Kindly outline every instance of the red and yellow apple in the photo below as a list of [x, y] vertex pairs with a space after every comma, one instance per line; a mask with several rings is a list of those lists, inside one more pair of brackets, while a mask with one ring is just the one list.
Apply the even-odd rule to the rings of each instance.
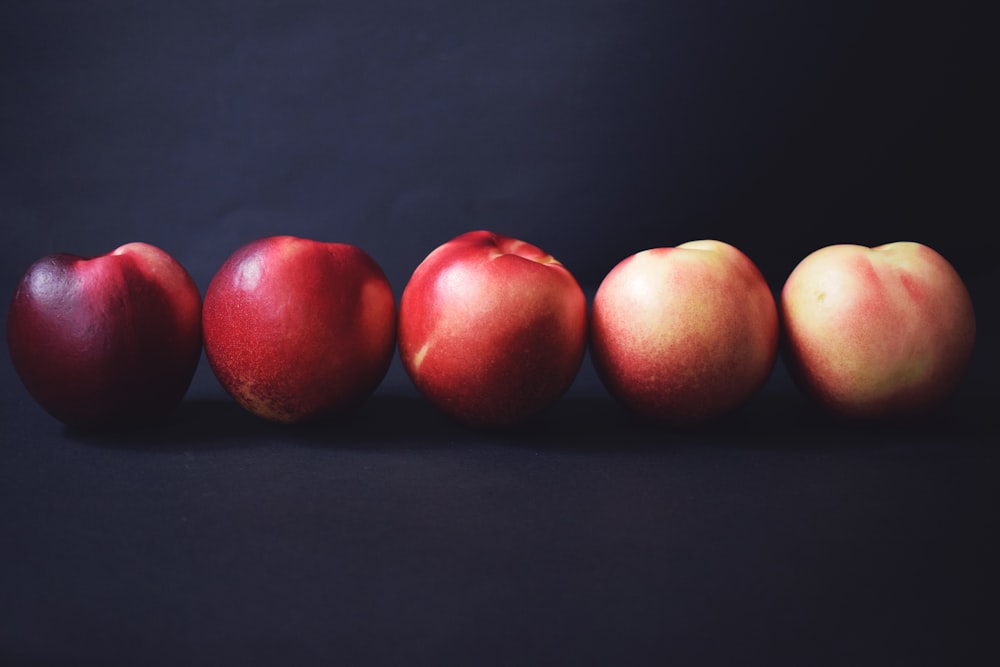
[[525, 422], [561, 397], [570, 386], [581, 366], [586, 346], [586, 297], [573, 275], [551, 255], [532, 244], [486, 231], [471, 231], [448, 241], [431, 252], [414, 271], [401, 297], [399, 319], [399, 350], [403, 367], [423, 397], [458, 421], [480, 427], [506, 427]]
[[203, 325], [206, 356], [219, 383], [245, 410], [275, 422], [291, 423], [337, 416], [358, 407], [372, 394], [387, 373], [395, 348], [396, 306], [390, 283], [378, 264], [360, 248], [349, 244], [330, 243], [290, 236], [274, 236], [256, 240], [236, 250], [215, 273], [205, 294]]
[[970, 361], [976, 333], [973, 305], [966, 286], [952, 265], [934, 249], [915, 242], [895, 242], [872, 248], [844, 243], [825, 247], [806, 256], [788, 276], [781, 293], [781, 316], [783, 331], [783, 356], [793, 378], [804, 392], [831, 413], [848, 418], [888, 418], [916, 415], [939, 406], [954, 392]]
[[201, 355], [201, 295], [189, 274], [174, 258], [159, 248], [143, 243], [130, 243], [100, 257], [86, 258], [64, 253], [43, 257], [27, 268], [10, 305], [7, 322], [7, 343], [14, 367], [30, 395], [52, 416], [73, 427], [98, 427], [143, 424], [162, 417], [181, 401], [191, 382]]
[[607, 274], [595, 294], [591, 316], [590, 349], [595, 369], [611, 395], [627, 409], [644, 418], [674, 425], [691, 425], [715, 419], [743, 404], [767, 379], [776, 361], [779, 325], [774, 297], [758, 267], [742, 252], [731, 245], [717, 240], [699, 240], [672, 247], [655, 248], [636, 253], [620, 262]]

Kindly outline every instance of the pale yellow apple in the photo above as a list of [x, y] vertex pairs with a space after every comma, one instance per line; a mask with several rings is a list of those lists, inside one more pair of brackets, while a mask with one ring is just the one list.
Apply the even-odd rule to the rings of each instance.
[[954, 392], [970, 361], [977, 332], [972, 302], [965, 284], [952, 265], [935, 250], [916, 242], [897, 242], [871, 248], [843, 243], [822, 248], [805, 257], [788, 277], [782, 291], [780, 303], [786, 364], [802, 390], [829, 411], [845, 417], [870, 418], [915, 415], [938, 406]]
[[778, 321], [774, 298], [759, 268], [739, 249], [718, 240], [702, 240], [642, 251], [623, 260], [609, 272], [600, 285], [593, 302], [589, 346], [596, 371], [611, 394], [628, 409], [644, 417], [668, 423], [689, 424], [714, 419], [740, 406], [766, 381], [777, 357]]

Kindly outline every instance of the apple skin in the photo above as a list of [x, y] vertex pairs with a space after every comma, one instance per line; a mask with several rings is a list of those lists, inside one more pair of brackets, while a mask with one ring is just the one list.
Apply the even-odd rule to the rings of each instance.
[[951, 264], [935, 250], [916, 242], [895, 242], [872, 248], [844, 243], [825, 247], [806, 256], [791, 272], [782, 289], [780, 303], [783, 338], [782, 355], [795, 382], [805, 394], [830, 413], [844, 418], [863, 420], [903, 418], [921, 415], [939, 407], [955, 390], [971, 360], [977, 328], [971, 298], [965, 284]]
[[558, 400], [573, 383], [586, 351], [587, 299], [573, 275], [552, 256], [530, 243], [482, 230], [466, 232], [433, 250], [414, 271], [403, 292], [400, 305], [399, 348], [403, 367], [423, 397], [456, 420], [473, 427], [504, 428], [524, 423]]
[[93, 428], [147, 424], [164, 416], [181, 401], [191, 382], [201, 356], [201, 294], [187, 271], [166, 252], [147, 243], [129, 243], [101, 256], [90, 259], [63, 253], [42, 257], [27, 269], [11, 301], [7, 321], [7, 342], [14, 368], [31, 396], [52, 416], [72, 427]]
[[611, 395], [629, 411], [652, 422], [683, 426], [709, 422], [741, 406], [765, 382], [776, 363], [779, 327], [774, 296], [759, 269], [745, 254], [731, 245], [717, 240], [699, 240], [672, 247], [647, 249], [624, 259], [607, 274], [594, 296], [590, 329], [590, 351], [595, 370]]
[[395, 350], [396, 304], [389, 281], [379, 265], [364, 250], [349, 244], [325, 242], [289, 236], [272, 236], [254, 240], [235, 251], [216, 272], [205, 294], [203, 321], [206, 356], [219, 383], [245, 409], [258, 416], [275, 422], [293, 423], [338, 417], [355, 409], [371, 395], [385, 377]]

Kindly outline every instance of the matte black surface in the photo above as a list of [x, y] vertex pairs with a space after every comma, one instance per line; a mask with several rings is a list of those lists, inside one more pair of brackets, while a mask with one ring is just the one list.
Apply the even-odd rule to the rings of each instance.
[[166, 423], [141, 431], [83, 435], [63, 428], [30, 401], [5, 354], [0, 361], [0, 652], [1, 665], [624, 664], [895, 665], [996, 664], [999, 453], [995, 441], [998, 275], [984, 231], [996, 223], [995, 177], [981, 166], [992, 153], [987, 22], [962, 5], [893, 7], [870, 2], [381, 2], [4, 3], [0, 8], [0, 288], [10, 292], [31, 260], [58, 250], [93, 256], [135, 239], [158, 244], [187, 266], [202, 289], [236, 246], [265, 234], [289, 233], [361, 245], [384, 267], [398, 295], [412, 270], [434, 246], [467, 229], [486, 227], [539, 244], [567, 264], [590, 294], [617, 260], [642, 248], [714, 236], [736, 244], [757, 262], [776, 291], [797, 260], [826, 243], [919, 240], [940, 250], [969, 282], [979, 318], [979, 344], [970, 374], [948, 409], [920, 424], [846, 427], [818, 415], [798, 395], [780, 364], [762, 393], [730, 419], [705, 429], [675, 431], [638, 424], [610, 401], [586, 360], [570, 393], [539, 421], [509, 433], [482, 433], [452, 424], [418, 397], [396, 361], [372, 401], [348, 424], [279, 428], [243, 412], [223, 393], [203, 361], [187, 399]]
[[991, 401], [975, 387], [944, 415], [912, 428], [845, 427], [811, 413], [777, 370], [770, 386], [731, 420], [710, 428], [683, 433], [639, 425], [609, 401], [585, 367], [579, 385], [541, 421], [512, 434], [478, 433], [452, 424], [404, 387], [382, 389], [350, 424], [290, 429], [264, 423], [235, 406], [205, 380], [166, 425], [143, 432], [85, 435], [67, 431], [31, 405], [7, 375], [2, 405], [5, 433], [0, 480], [0, 530], [5, 544], [0, 569], [0, 652], [5, 664], [355, 664], [988, 664], [995, 655], [998, 452], [988, 424]]

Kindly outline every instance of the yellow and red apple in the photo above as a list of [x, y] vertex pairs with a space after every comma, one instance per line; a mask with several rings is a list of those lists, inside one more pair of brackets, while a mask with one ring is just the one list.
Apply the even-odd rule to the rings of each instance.
[[977, 332], [972, 302], [965, 284], [951, 264], [931, 247], [915, 242], [895, 242], [871, 248], [859, 245], [841, 244], [824, 247], [806, 256], [789, 275], [781, 292], [781, 314], [786, 364], [800, 388], [821, 406], [839, 416], [864, 419], [912, 416], [939, 407], [956, 389], [970, 361]]
[[390, 283], [379, 265], [358, 246], [287, 236], [272, 236], [253, 241], [233, 252], [212, 279], [205, 296], [203, 322], [206, 356], [216, 377], [229, 394], [248, 411], [271, 421], [291, 423], [337, 416], [356, 408], [372, 394], [386, 374], [395, 349], [396, 305]]
[[191, 382], [201, 355], [201, 296], [189, 273], [167, 252], [145, 243], [129, 243], [99, 257], [85, 258], [65, 253], [42, 257], [28, 268], [14, 293], [7, 319], [7, 343], [14, 367], [30, 395], [50, 414], [70, 426], [97, 427], [147, 423], [165, 415], [181, 401]]
[[715, 240], [698, 240], [676, 246], [647, 249], [623, 259], [604, 278], [595, 295], [591, 314], [590, 349], [595, 369], [611, 395], [629, 411], [653, 421], [677, 425], [699, 424], [727, 414], [745, 402], [767, 379], [776, 361], [779, 325], [774, 297], [758, 267], [742, 252], [730, 244]]
[[524, 422], [560, 398], [571, 385], [581, 365], [586, 347], [587, 307], [585, 295], [573, 275], [550, 254], [527, 242], [486, 231], [469, 231], [434, 249], [414, 271], [402, 294], [399, 317], [399, 352], [405, 370], [423, 396], [454, 419], [473, 426], [504, 427]]

